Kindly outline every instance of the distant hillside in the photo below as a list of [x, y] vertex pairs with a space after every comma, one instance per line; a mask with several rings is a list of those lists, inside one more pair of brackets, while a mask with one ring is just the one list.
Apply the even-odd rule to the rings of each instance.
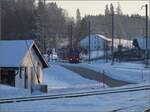
[[[35, 6], [35, 0], [0, 0], [0, 4], [2, 4], [0, 9], [1, 23], [1, 31], [0, 38], [4, 40], [9, 40], [20, 39], [18, 40], [27, 39], [35, 39], [38, 44], [43, 51], [46, 51], [46, 48], [58, 48], [60, 44], [63, 39], [67, 39], [69, 44], [73, 43], [75, 47], [79, 41], [83, 38], [88, 35], [89, 30], [88, 25], [90, 19], [91, 23], [91, 34], [94, 33], [99, 33], [111, 38], [111, 15], [114, 10], [115, 12], [114, 23], [115, 27], [114, 29], [116, 38], [122, 38], [131, 39], [138, 36], [144, 36], [145, 28], [145, 19], [139, 15], [133, 15], [131, 16], [125, 15], [124, 16], [119, 4], [117, 8], [113, 8], [113, 4], [110, 4], [110, 9], [108, 5], [106, 5], [105, 11], [105, 15], [90, 16], [88, 15], [82, 18], [81, 19], [81, 14], [79, 9], [76, 10], [76, 18], [69, 17], [67, 10], [63, 9], [60, 7], [55, 3], [49, 3], [45, 4], [43, 0], [39, 0]], [[149, 27], [150, 29], [150, 21], [149, 23]], [[150, 34], [150, 30], [149, 29], [149, 34]]]
[[[121, 38], [132, 39], [138, 36], [144, 36], [145, 34], [145, 18], [141, 16], [137, 15], [127, 16], [129, 15], [115, 15], [114, 20], [114, 33], [116, 38]], [[84, 17], [81, 21], [81, 27], [80, 25], [81, 30], [85, 31], [83, 26], [86, 25], [88, 29], [88, 26], [87, 21], [90, 20], [91, 22], [91, 33], [99, 33], [104, 35], [108, 37], [111, 37], [111, 27], [112, 23], [111, 19], [111, 15], [99, 15], [97, 16], [88, 16]], [[82, 32], [81, 34], [81, 38], [85, 36], [83, 35], [88, 35], [87, 29], [86, 32]], [[149, 22], [149, 27], [150, 25], [150, 20]], [[150, 35], [150, 31], [149, 29], [149, 33]]]

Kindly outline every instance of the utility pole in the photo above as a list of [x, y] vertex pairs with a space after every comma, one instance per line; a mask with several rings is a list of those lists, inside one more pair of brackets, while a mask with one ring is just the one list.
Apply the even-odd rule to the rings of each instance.
[[33, 92], [33, 71], [32, 67], [30, 67], [31, 71], [31, 88], [30, 89], [32, 95]]
[[149, 20], [150, 18], [150, 0], [149, 1]]
[[73, 36], [72, 38], [73, 30], [72, 23], [71, 21], [70, 30], [70, 38], [71, 50], [73, 47]]
[[[2, 31], [1, 27], [2, 23], [1, 25], [1, 20], [2, 12], [2, 8], [1, 10], [2, 6], [1, 8], [2, 5], [0, 3], [0, 41], [1, 39], [1, 29]], [[1, 79], [1, 67], [0, 70], [0, 84], [2, 80]]]
[[112, 11], [112, 19], [111, 17], [112, 21], [112, 45], [111, 49], [112, 53], [112, 63], [111, 63], [113, 66], [114, 62], [114, 11]]
[[[43, 26], [43, 37], [41, 37], [45, 39], [43, 39], [43, 43], [44, 55], [46, 52], [46, 41], [45, 43], [46, 39], [45, 41], [46, 37], [46, 25], [44, 21]], [[44, 11], [46, 7], [46, 0], [43, 0], [44, 7]], [[44, 15], [45, 15], [45, 14], [44, 13]]]
[[91, 61], [91, 23], [89, 19], [88, 23], [89, 35], [89, 64]]
[[145, 24], [145, 29], [146, 43], [146, 47], [145, 54], [146, 60], [145, 58], [146, 66], [147, 68], [148, 66], [148, 4], [146, 4], [145, 7], [145, 17], [146, 15]]
[[2, 14], [1, 11], [2, 13], [1, 5], [0, 3], [0, 41], [2, 37], [1, 38], [2, 31], [1, 33], [2, 29], [1, 30], [2, 27], [1, 18]]

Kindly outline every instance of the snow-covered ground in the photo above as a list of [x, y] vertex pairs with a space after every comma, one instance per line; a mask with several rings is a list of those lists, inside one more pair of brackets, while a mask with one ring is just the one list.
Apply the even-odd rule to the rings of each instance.
[[64, 68], [59, 65], [53, 63], [53, 65], [51, 62], [50, 67], [50, 68], [44, 70], [44, 84], [47, 84], [49, 89], [55, 89], [70, 88], [80, 88], [80, 87], [82, 88], [94, 85], [100, 86], [99, 82], [92, 80], [86, 79], [82, 77], [78, 74], [68, 70]]
[[73, 66], [77, 66], [86, 68], [99, 72], [104, 73], [104, 74], [109, 76], [115, 79], [116, 79], [129, 82], [134, 83], [149, 82], [150, 80], [150, 72], [149, 68], [145, 68], [145, 65], [143, 64], [131, 63], [127, 63], [123, 62], [119, 63], [115, 62], [114, 65], [111, 65], [111, 62], [106, 63], [104, 60], [102, 60], [98, 62], [94, 62], [91, 64], [86, 63], [74, 64], [67, 64], [65, 65]]
[[[150, 106], [150, 90], [142, 90], [144, 91], [129, 92], [121, 93], [105, 94], [101, 95], [89, 96], [74, 98], [68, 98], [45, 100], [37, 101], [23, 102], [19, 102], [4, 104], [0, 104], [0, 111], [3, 112], [16, 112], [34, 112], [32, 111], [39, 112], [45, 112], [49, 111], [56, 112], [70, 112], [72, 111], [79, 112], [83, 111], [88, 112], [142, 112], [147, 108]], [[107, 63], [103, 60], [98, 62], [94, 62], [91, 64], [84, 63], [80, 64], [67, 64], [65, 65], [74, 66], [78, 66], [87, 68], [100, 72], [105, 72], [106, 75], [108, 75], [113, 78], [117, 79], [122, 80], [139, 83], [143, 84], [129, 85], [123, 86], [126, 87], [133, 86], [137, 87], [140, 85], [147, 85], [147, 83], [142, 83], [148, 81], [149, 79], [149, 70], [145, 68], [145, 66], [141, 64], [127, 63], [116, 63], [112, 66], [110, 62]], [[100, 85], [98, 82], [91, 80], [86, 79], [77, 74], [66, 69], [55, 63], [51, 63], [49, 68], [44, 70], [44, 82], [46, 85], [47, 83], [50, 90], [56, 88], [58, 89], [54, 92], [48, 94], [60, 93], [61, 89], [67, 89], [67, 91], [62, 91], [66, 93], [70, 93], [74, 91], [73, 87], [76, 88], [80, 88], [80, 92], [87, 91], [91, 91], [93, 90], [88, 88], [84, 90], [82, 88], [90, 87], [92, 84], [96, 85], [96, 84]], [[12, 94], [17, 97], [21, 95], [21, 96], [26, 95], [30, 95], [30, 94], [29, 90], [28, 92], [22, 90], [23, 93], [21, 93], [20, 89], [8, 87], [6, 86], [0, 86], [0, 89], [7, 92], [4, 92], [0, 91], [0, 97], [4, 97], [4, 95]], [[99, 90], [99, 87], [95, 89]], [[118, 88], [122, 88], [124, 87], [120, 87]], [[106, 89], [110, 89], [112, 88], [108, 88]]]
[[[61, 66], [54, 63], [52, 65], [51, 63], [49, 68], [44, 70], [44, 84], [47, 84], [50, 91], [51, 92], [55, 93], [60, 92], [70, 91], [75, 90], [73, 91], [78, 90], [86, 89], [88, 90], [92, 88], [93, 90], [93, 87], [98, 88], [102, 87], [102, 84], [99, 83], [95, 81], [86, 79], [80, 76], [80, 75], [70, 71], [62, 67]], [[31, 92], [30, 89], [23, 89], [9, 86], [0, 84], [0, 98], [20, 97], [23, 96], [30, 96], [31, 94]], [[38, 91], [34, 91], [32, 94], [32, 96], [33, 95], [44, 94]]]
[[36, 101], [24, 102], [20, 102], [4, 104], [0, 104], [0, 111], [3, 112], [12, 112], [13, 109], [13, 112], [26, 112], [24, 111], [31, 112], [45, 112], [49, 111], [54, 112], [95, 112], [142, 112], [147, 108], [150, 106], [150, 102], [149, 104], [150, 98], [150, 91], [148, 90], [142, 90], [144, 91], [140, 91], [132, 92], [107, 94], [91, 96], [80, 97], [76, 98], [71, 98], [53, 99]]
[[28, 90], [18, 88], [12, 87], [5, 85], [0, 84], [0, 98], [6, 98], [15, 97], [26, 96], [30, 95], [30, 91]]

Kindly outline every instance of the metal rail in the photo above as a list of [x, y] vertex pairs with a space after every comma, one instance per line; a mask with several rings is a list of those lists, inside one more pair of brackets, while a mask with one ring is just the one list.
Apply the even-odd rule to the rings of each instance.
[[95, 91], [83, 92], [67, 93], [62, 94], [46, 95], [36, 96], [26, 97], [10, 98], [0, 99], [0, 104], [9, 103], [21, 102], [34, 101], [41, 100], [54, 99], [69, 98], [82, 97], [87, 96], [102, 95], [106, 94], [119, 93], [130, 92], [139, 91], [146, 90], [150, 90], [150, 85], [145, 85], [147, 86], [130, 87], [113, 89], [101, 90], [97, 91], [99, 90]]
[[150, 109], [146, 109], [146, 110], [143, 111], [145, 112], [150, 112]]

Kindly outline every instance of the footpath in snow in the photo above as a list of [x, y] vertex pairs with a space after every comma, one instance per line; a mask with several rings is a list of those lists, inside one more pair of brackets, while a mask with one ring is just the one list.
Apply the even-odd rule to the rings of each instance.
[[47, 84], [49, 89], [60, 89], [65, 88], [63, 89], [70, 88], [84, 88], [89, 87], [96, 86], [100, 87], [100, 83], [96, 81], [92, 80], [86, 79], [82, 77], [78, 74], [66, 69], [65, 68], [60, 66], [61, 65], [54, 64], [50, 64], [50, 68], [44, 70], [44, 84]]

